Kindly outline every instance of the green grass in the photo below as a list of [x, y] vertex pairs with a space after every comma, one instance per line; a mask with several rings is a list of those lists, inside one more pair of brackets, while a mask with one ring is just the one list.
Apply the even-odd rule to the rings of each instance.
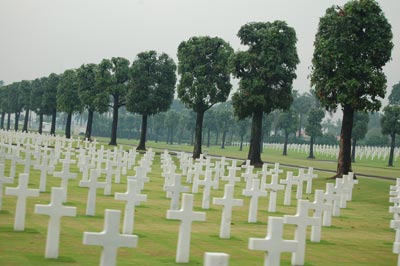
[[[82, 245], [83, 231], [100, 232], [103, 228], [104, 209], [124, 209], [123, 201], [117, 201], [111, 196], [104, 196], [102, 190], [98, 190], [97, 197], [96, 216], [92, 217], [85, 216], [87, 189], [78, 187], [78, 180], [71, 180], [69, 184], [68, 205], [77, 207], [77, 217], [62, 217], [59, 259], [49, 260], [44, 258], [45, 243], [47, 231], [48, 216], [33, 214], [34, 204], [49, 204], [50, 193], [43, 193], [37, 198], [29, 198], [27, 203], [26, 230], [22, 232], [14, 232], [13, 228], [16, 198], [11, 196], [3, 196], [3, 208], [0, 214], [0, 265], [99, 265], [101, 247]], [[306, 266], [380, 266], [395, 265], [397, 258], [392, 252], [392, 245], [395, 234], [389, 227], [389, 222], [392, 217], [388, 212], [389, 185], [395, 182], [361, 177], [353, 193], [353, 201], [348, 203], [348, 209], [341, 209], [341, 217], [333, 218], [332, 227], [323, 227], [321, 243], [308, 243], [306, 253]], [[258, 222], [253, 224], [247, 223], [249, 199], [239, 195], [244, 186], [241, 182], [235, 190], [236, 198], [244, 198], [244, 206], [234, 208], [231, 232], [232, 239], [222, 240], [218, 238], [222, 206], [212, 205], [210, 210], [201, 210], [201, 193], [195, 195], [195, 203], [196, 211], [205, 211], [207, 216], [206, 222], [194, 222], [192, 228], [192, 239], [190, 263], [185, 265], [203, 265], [203, 252], [225, 252], [230, 254], [230, 266], [263, 265], [264, 252], [247, 250], [249, 237], [261, 238], [266, 235], [268, 217], [295, 213], [295, 206], [283, 206], [283, 192], [278, 193], [277, 213], [267, 213], [268, 199], [261, 199], [259, 205]], [[166, 215], [170, 202], [162, 190], [163, 180], [161, 176], [160, 157], [156, 156], [150, 176], [150, 182], [146, 184], [143, 193], [148, 195], [148, 200], [136, 209], [135, 232], [139, 237], [138, 248], [120, 248], [118, 255], [118, 265], [141, 265], [145, 266], [168, 265], [181, 265], [175, 263], [175, 256], [179, 221], [166, 220]], [[336, 163], [313, 160], [305, 160], [301, 154], [291, 154], [286, 157], [280, 156], [278, 151], [267, 150], [262, 157], [266, 161], [277, 161], [284, 163], [332, 169], [336, 167]], [[356, 170], [368, 173], [379, 173], [383, 176], [396, 177], [398, 166], [393, 169], [382, 166], [370, 166], [361, 162], [354, 166]], [[207, 153], [235, 156], [239, 158], [245, 158], [246, 151], [240, 152], [230, 147], [223, 150], [212, 146]], [[319, 176], [313, 184], [313, 189], [324, 189], [330, 173], [318, 172]], [[148, 143], [156, 148], [185, 149], [190, 152], [193, 147]], [[37, 188], [39, 183], [39, 172], [31, 169], [30, 188]], [[113, 184], [113, 192], [126, 192], [126, 179], [122, 178], [122, 184]], [[293, 239], [294, 226], [285, 226], [285, 239]], [[51, 186], [59, 186], [60, 179], [48, 176], [48, 192]], [[290, 253], [282, 255], [282, 265], [290, 266]], [[218, 191], [212, 191], [212, 197], [223, 197], [223, 182]], [[312, 195], [303, 195], [313, 201]], [[118, 141], [126, 145], [131, 141]], [[22, 170], [24, 166], [19, 166], [18, 171]], [[127, 175], [133, 175], [132, 170]]]

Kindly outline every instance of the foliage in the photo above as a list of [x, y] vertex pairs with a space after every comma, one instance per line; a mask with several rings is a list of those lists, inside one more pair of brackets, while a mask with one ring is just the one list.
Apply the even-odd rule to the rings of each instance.
[[79, 112], [82, 111], [82, 104], [78, 96], [77, 98], [78, 93], [78, 89], [77, 74], [75, 70], [66, 70], [60, 77], [59, 83], [57, 89], [57, 106], [60, 111], [67, 113]]
[[372, 128], [374, 129], [369, 130], [367, 134], [366, 133], [365, 145], [372, 146], [387, 146], [389, 142], [388, 141], [388, 137], [383, 135], [382, 134], [381, 129], [376, 128]]
[[384, 109], [384, 113], [381, 118], [382, 134], [392, 136], [396, 134], [400, 134], [400, 106], [386, 106]]
[[283, 130], [285, 135], [290, 135], [288, 134], [296, 132], [298, 119], [296, 112], [297, 111], [291, 110], [287, 110], [289, 111], [282, 112], [279, 117], [278, 120], [278, 125], [276, 126], [282, 130]]
[[389, 96], [389, 104], [396, 105], [400, 105], [400, 82], [394, 85], [390, 95]]
[[44, 114], [47, 108], [49, 108], [44, 105], [43, 96], [44, 95], [46, 88], [47, 84], [47, 78], [38, 78], [32, 81], [32, 87], [30, 97], [30, 104], [31, 108], [36, 114], [41, 115], [39, 114]]
[[307, 123], [305, 130], [307, 134], [311, 137], [315, 137], [322, 136], [322, 127], [321, 122], [325, 115], [323, 110], [322, 110], [318, 108], [314, 108], [312, 109], [311, 109], [308, 116]]
[[359, 140], [363, 139], [364, 138], [366, 134], [368, 129], [369, 115], [368, 113], [364, 112], [356, 112], [354, 115], [353, 122], [352, 139]]

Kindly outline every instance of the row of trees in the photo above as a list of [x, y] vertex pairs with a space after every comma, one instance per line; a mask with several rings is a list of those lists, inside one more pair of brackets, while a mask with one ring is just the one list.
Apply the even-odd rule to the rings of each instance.
[[[296, 77], [295, 70], [299, 61], [296, 49], [296, 35], [295, 30], [282, 21], [248, 23], [241, 27], [238, 33], [242, 45], [247, 46], [248, 50], [235, 52], [228, 43], [217, 37], [193, 37], [179, 45], [177, 73], [181, 76], [176, 90], [181, 102], [196, 113], [193, 157], [197, 159], [201, 155], [203, 121], [207, 110], [216, 104], [226, 101], [231, 91], [230, 74], [239, 79], [239, 89], [232, 95], [232, 104], [235, 115], [240, 119], [251, 118], [250, 147], [248, 157], [252, 165], [261, 165], [261, 148], [263, 117], [277, 109], [289, 110], [293, 100], [292, 81]], [[376, 1], [372, 0], [352, 0], [342, 7], [336, 6], [329, 8], [320, 20], [315, 42], [315, 49], [312, 63], [311, 82], [321, 106], [329, 111], [334, 111], [340, 106], [343, 112], [340, 140], [340, 151], [337, 172], [338, 177], [351, 171], [351, 144], [354, 116], [355, 112], [378, 111], [381, 105], [380, 99], [385, 96], [386, 79], [382, 69], [391, 56], [393, 46], [391, 27]], [[128, 59], [116, 58], [102, 61], [99, 65], [90, 67], [86, 65], [77, 70], [68, 70], [58, 77], [58, 84], [49, 86], [56, 91], [56, 100], [48, 104], [34, 104], [37, 97], [44, 99], [45, 91], [41, 94], [34, 94], [33, 85], [30, 95], [29, 105], [21, 109], [32, 109], [39, 114], [48, 112], [52, 107], [69, 114], [84, 109], [101, 112], [105, 101], [113, 110], [113, 122], [110, 145], [116, 145], [116, 133], [119, 107], [126, 105], [126, 110], [142, 115], [141, 139], [138, 149], [145, 149], [147, 116], [169, 109], [173, 97], [176, 78], [174, 62], [165, 54], [159, 55], [153, 50], [138, 55], [130, 67]], [[321, 111], [315, 106], [308, 117], [309, 125], [306, 129], [312, 140], [320, 134]], [[285, 136], [301, 127], [303, 116], [298, 117], [293, 110], [284, 113], [281, 123], [289, 125], [285, 129]], [[82, 91], [86, 89], [91, 98], [85, 103]]]

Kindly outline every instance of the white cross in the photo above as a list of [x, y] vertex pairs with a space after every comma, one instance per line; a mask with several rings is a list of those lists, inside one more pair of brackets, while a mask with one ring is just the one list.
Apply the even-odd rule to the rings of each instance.
[[318, 175], [313, 173], [313, 167], [308, 167], [308, 171], [306, 175], [306, 192], [307, 194], [311, 194], [312, 192], [312, 180], [316, 178], [317, 178]]
[[28, 189], [29, 178], [29, 174], [23, 173], [19, 174], [18, 187], [14, 188], [7, 187], [5, 192], [6, 195], [10, 195], [17, 196], [17, 200], [16, 207], [15, 216], [14, 231], [23, 231], [25, 228], [26, 203], [28, 197], [39, 197], [39, 189]]
[[39, 191], [41, 192], [45, 192], [46, 190], [46, 184], [47, 174], [50, 172], [54, 171], [54, 166], [50, 166], [49, 163], [49, 159], [47, 155], [43, 155], [42, 158], [42, 164], [40, 165], [36, 165], [35, 164], [34, 169], [39, 170], [41, 171], [39, 187]]
[[296, 199], [302, 199], [303, 191], [303, 182], [305, 181], [306, 177], [304, 170], [306, 169], [300, 168], [298, 170], [298, 175], [293, 177], [295, 181], [296, 180], [298, 182], [297, 185]]
[[298, 180], [294, 180], [293, 177], [293, 172], [289, 172], [288, 170], [286, 179], [280, 180], [280, 183], [286, 185], [284, 199], [284, 205], [286, 206], [290, 206], [291, 204], [292, 185], [297, 185], [298, 187], [299, 182]]
[[212, 171], [210, 170], [206, 170], [204, 180], [199, 180], [199, 185], [205, 186], [204, 187], [202, 201], [202, 208], [205, 209], [209, 209], [210, 205], [210, 199], [211, 187], [213, 187], [214, 183], [214, 182], [212, 179]]
[[193, 212], [193, 206], [194, 194], [183, 194], [182, 203], [182, 208], [179, 210], [167, 210], [167, 219], [173, 219], [181, 221], [179, 232], [177, 249], [176, 258], [176, 263], [189, 263], [190, 247], [191, 229], [191, 225], [193, 221], [205, 221], [206, 217], [206, 213], [202, 212]]
[[[196, 163], [193, 170], [189, 170], [188, 172], [187, 179], [187, 183], [193, 183], [192, 186], [192, 193], [198, 193], [198, 184], [200, 179], [200, 175], [204, 175], [206, 173], [202, 170], [203, 168], [202, 164]], [[193, 174], [193, 180], [191, 177]]]
[[[322, 190], [315, 190], [315, 201], [309, 204], [310, 209], [314, 210], [314, 214], [313, 217], [316, 217], [320, 219], [320, 221], [322, 220], [323, 216], [323, 212], [328, 211], [332, 212], [332, 205], [325, 202], [325, 198], [324, 191]], [[320, 242], [321, 236], [321, 228], [322, 224], [320, 223], [319, 225], [311, 227], [311, 239], [310, 237], [311, 242]]]
[[296, 251], [292, 255], [292, 265], [304, 265], [305, 256], [306, 240], [307, 226], [316, 226], [320, 223], [320, 219], [313, 217], [309, 217], [308, 213], [309, 207], [309, 202], [306, 200], [298, 200], [297, 211], [296, 215], [292, 216], [284, 215], [284, 224], [292, 224], [296, 225], [295, 235], [295, 239], [298, 243]]
[[204, 255], [204, 266], [228, 266], [229, 264], [229, 255], [225, 253], [206, 252]]
[[277, 193], [279, 190], [283, 190], [285, 187], [284, 185], [280, 185], [278, 179], [278, 174], [273, 174], [271, 179], [271, 183], [269, 184], [263, 184], [260, 186], [264, 186], [264, 189], [269, 190], [270, 197], [268, 211], [271, 212], [275, 212], [276, 210], [276, 203]]
[[25, 153], [25, 160], [23, 160], [24, 168], [24, 173], [25, 173], [29, 174], [30, 172], [30, 167], [32, 163], [31, 158], [31, 152], [29, 148], [26, 148]]
[[323, 214], [323, 220], [322, 225], [325, 226], [331, 226], [331, 220], [333, 213], [337, 213], [341, 211], [339, 206], [341, 198], [341, 195], [336, 194], [334, 190], [334, 185], [331, 183], [326, 183], [326, 191], [324, 195], [324, 196], [326, 203], [331, 204], [332, 208], [332, 210], [325, 210]]
[[247, 196], [251, 197], [249, 209], [248, 221], [249, 223], [253, 223], [257, 222], [258, 205], [258, 201], [259, 197], [266, 197], [267, 195], [267, 191], [261, 189], [260, 186], [260, 180], [258, 179], [253, 179], [252, 184], [252, 186], [250, 190], [243, 189], [242, 194], [245, 196]]
[[266, 238], [250, 238], [249, 241], [248, 248], [252, 250], [260, 250], [266, 252], [265, 256], [264, 265], [267, 266], [281, 266], [280, 261], [281, 253], [286, 252], [296, 252], [298, 245], [298, 241], [294, 240], [283, 240], [283, 235], [284, 219], [280, 217], [268, 217], [268, 232]]
[[63, 188], [57, 188], [53, 187], [51, 195], [51, 203], [48, 205], [43, 205], [35, 204], [35, 214], [42, 214], [50, 216], [50, 217], [47, 229], [47, 234], [46, 245], [45, 258], [58, 258], [59, 245], [60, 227], [60, 221], [63, 216], [76, 216], [76, 207], [71, 207], [63, 206], [62, 203]]
[[128, 179], [136, 180], [138, 181], [138, 185], [140, 190], [143, 190], [145, 181], [146, 182], [149, 182], [149, 178], [147, 176], [147, 172], [145, 168], [140, 166], [138, 166], [133, 169], [137, 172], [135, 172], [135, 176], [128, 176]]
[[105, 212], [104, 228], [102, 232], [98, 233], [88, 232], [84, 232], [83, 244], [87, 245], [91, 245], [102, 246], [103, 248], [101, 256], [100, 266], [115, 266], [117, 258], [117, 249], [120, 247], [137, 247], [138, 236], [134, 235], [119, 234], [119, 228], [121, 211], [117, 210], [112, 210], [106, 209]]
[[189, 192], [189, 187], [187, 186], [182, 186], [181, 181], [181, 175], [177, 174], [173, 174], [174, 179], [173, 180], [173, 184], [171, 185], [165, 185], [165, 189], [166, 191], [171, 193], [171, 199], [170, 210], [178, 210], [179, 207], [180, 195], [183, 192]]
[[227, 166], [228, 171], [228, 175], [222, 177], [223, 180], [227, 180], [230, 185], [235, 185], [235, 182], [240, 182], [241, 178], [236, 176], [236, 172], [240, 170], [242, 168], [238, 167], [237, 166], [237, 160], [232, 160], [232, 165], [228, 167]]
[[0, 164], [0, 211], [2, 208], [2, 204], [3, 192], [3, 188], [4, 184], [12, 184], [14, 181], [15, 180], [11, 177], [6, 177], [4, 174], [4, 169], [5, 165], [4, 164]]
[[258, 178], [258, 174], [257, 173], [253, 173], [254, 166], [251, 165], [245, 168], [245, 173], [244, 173], [241, 175], [244, 179], [246, 182], [246, 189], [250, 189], [252, 184], [252, 180]]
[[94, 216], [95, 214], [96, 196], [96, 192], [98, 188], [103, 188], [107, 185], [106, 184], [105, 182], [99, 182], [98, 179], [100, 175], [100, 171], [97, 169], [91, 169], [90, 172], [90, 177], [89, 181], [87, 181], [81, 180], [79, 184], [80, 187], [85, 187], [89, 188], [88, 192], [86, 210], [86, 215], [90, 216]]
[[241, 199], [234, 199], [234, 185], [225, 184], [224, 198], [213, 198], [213, 204], [218, 205], [223, 205], [222, 217], [221, 218], [220, 232], [219, 237], [225, 239], [229, 239], [230, 237], [230, 232], [232, 216], [232, 208], [236, 206], [243, 206], [243, 200]]
[[62, 171], [60, 172], [54, 172], [54, 177], [62, 178], [61, 179], [61, 188], [63, 188], [64, 195], [63, 198], [63, 203], [65, 203], [67, 199], [68, 187], [68, 183], [69, 179], [75, 179], [77, 175], [76, 173], [72, 173], [69, 171], [70, 165], [68, 162], [64, 162], [63, 164]]
[[115, 193], [115, 199], [117, 200], [121, 200], [126, 201], [124, 217], [123, 230], [123, 234], [133, 234], [134, 226], [135, 208], [136, 204], [147, 200], [147, 196], [142, 194], [138, 191], [138, 184], [137, 180], [128, 180], [128, 185], [127, 192], [123, 193]]

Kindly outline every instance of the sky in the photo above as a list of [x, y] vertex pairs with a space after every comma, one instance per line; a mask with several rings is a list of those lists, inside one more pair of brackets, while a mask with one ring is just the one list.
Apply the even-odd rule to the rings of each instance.
[[[176, 53], [178, 45], [193, 36], [218, 36], [229, 42], [235, 50], [245, 50], [236, 35], [240, 27], [249, 22], [283, 20], [296, 30], [298, 41], [297, 46], [300, 62], [297, 68], [297, 77], [292, 88], [304, 93], [310, 89], [309, 77], [315, 35], [320, 17], [324, 15], [327, 8], [333, 5], [343, 5], [347, 1], [339, 0], [169, 0], [0, 0], [0, 77], [6, 84], [23, 80], [31, 80], [78, 67], [88, 63], [99, 63], [103, 58], [126, 57], [131, 63], [139, 52], [151, 50], [168, 53], [177, 63]], [[388, 96], [393, 85], [400, 81], [400, 18], [398, 14], [400, 7], [400, 0], [377, 0], [392, 26], [394, 47], [391, 60], [384, 68], [387, 78]], [[233, 82], [235, 87], [238, 82]]]

